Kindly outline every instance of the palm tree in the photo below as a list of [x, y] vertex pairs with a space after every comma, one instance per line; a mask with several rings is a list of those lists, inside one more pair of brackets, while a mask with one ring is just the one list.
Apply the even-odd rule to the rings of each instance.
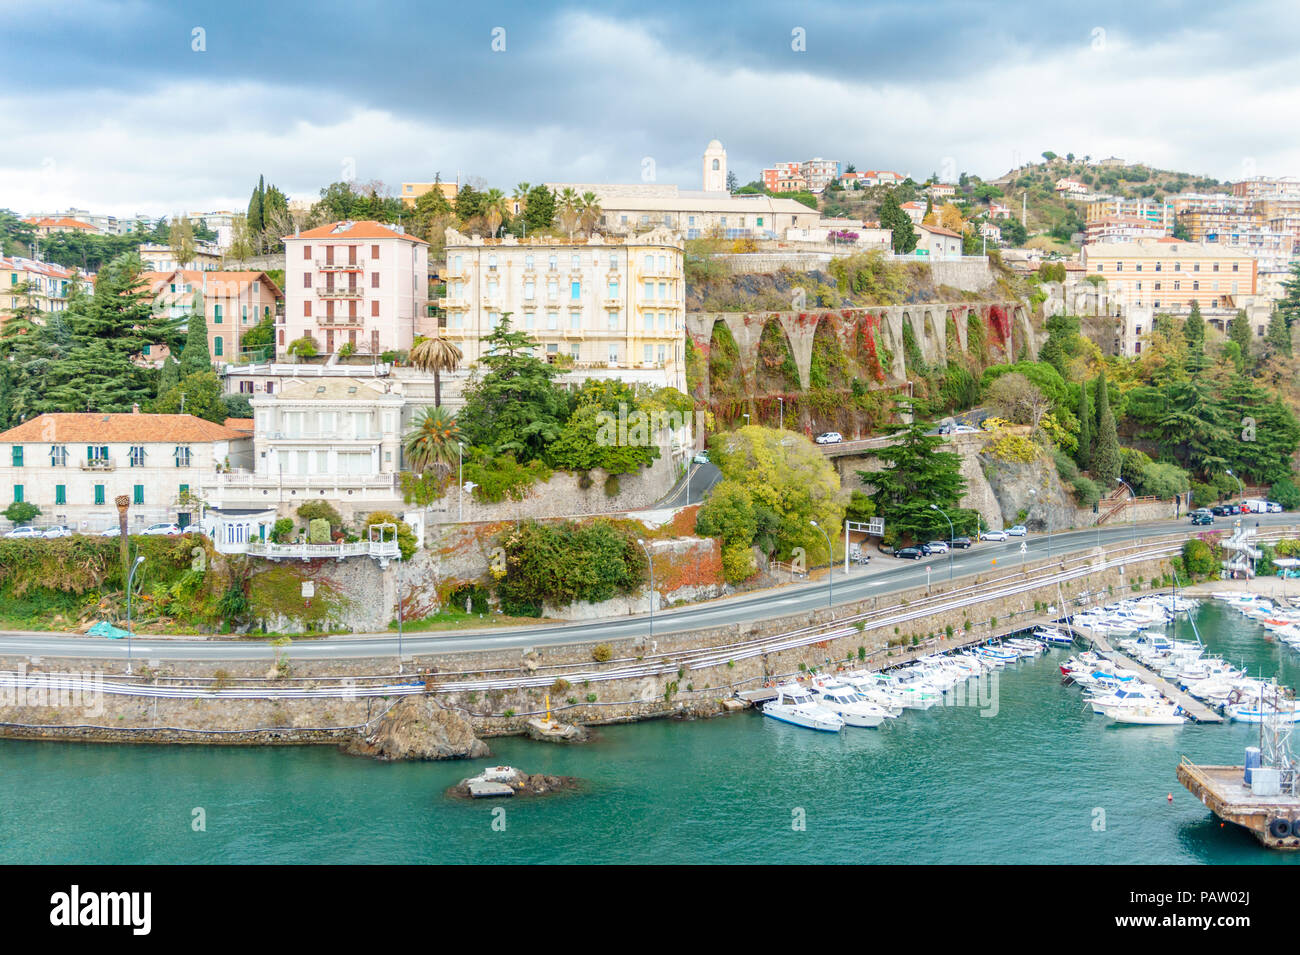
[[410, 350], [409, 359], [412, 366], [424, 372], [433, 372], [435, 388], [435, 407], [441, 407], [440, 392], [440, 372], [445, 371], [456, 371], [463, 357], [461, 349], [454, 344], [438, 336], [421, 339]]
[[483, 215], [488, 224], [491, 235], [495, 237], [500, 226], [508, 211], [506, 204], [506, 197], [500, 189], [492, 188], [487, 193], [485, 198]]
[[411, 470], [417, 474], [432, 472], [440, 476], [447, 474], [457, 459], [461, 434], [455, 419], [445, 408], [431, 407], [424, 410], [404, 439], [404, 447]]
[[603, 214], [603, 210], [596, 194], [590, 190], [582, 194], [578, 204], [579, 220], [583, 229], [590, 235]]
[[580, 216], [580, 206], [581, 200], [577, 193], [570, 187], [566, 187], [557, 195], [555, 204], [556, 216], [560, 223], [562, 230], [572, 235]]

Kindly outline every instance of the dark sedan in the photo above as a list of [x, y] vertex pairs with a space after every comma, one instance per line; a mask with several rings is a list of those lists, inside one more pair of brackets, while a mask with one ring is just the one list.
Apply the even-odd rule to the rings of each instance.
[[895, 549], [894, 554], [895, 558], [902, 558], [920, 560], [924, 555], [921, 549], [917, 547], [904, 547]]
[[950, 542], [950, 545], [955, 548], [969, 549], [972, 545], [972, 539], [966, 536], [954, 537]]

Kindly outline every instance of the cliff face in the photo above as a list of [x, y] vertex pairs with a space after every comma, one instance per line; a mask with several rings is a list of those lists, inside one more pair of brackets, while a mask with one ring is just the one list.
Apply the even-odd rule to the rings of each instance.
[[382, 760], [433, 760], [489, 757], [491, 753], [487, 745], [477, 738], [469, 721], [458, 712], [441, 707], [430, 696], [404, 697], [378, 721], [369, 735], [345, 743], [342, 748], [346, 752]]
[[1061, 530], [1076, 524], [1076, 509], [1072, 495], [1061, 484], [1052, 459], [1045, 454], [1034, 462], [1003, 461], [988, 453], [976, 455], [963, 455], [963, 468], [970, 464], [981, 471], [980, 480], [993, 499], [993, 510], [981, 510], [990, 526], [996, 529], [1020, 523], [1024, 524], [1032, 531]]

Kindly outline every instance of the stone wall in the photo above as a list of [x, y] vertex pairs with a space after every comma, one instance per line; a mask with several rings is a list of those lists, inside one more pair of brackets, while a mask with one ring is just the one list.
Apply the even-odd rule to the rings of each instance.
[[[424, 671], [441, 704], [466, 714], [480, 737], [521, 732], [528, 717], [546, 711], [548, 694], [553, 712], [569, 722], [600, 723], [717, 712], [722, 699], [770, 680], [865, 659], [871, 667], [895, 665], [919, 653], [951, 648], [1015, 628], [1037, 616], [1035, 606], [1088, 595], [1089, 602], [1101, 602], [1148, 588], [1150, 577], [1169, 572], [1168, 560], [1151, 560], [1105, 570], [1057, 586], [1053, 582], [1012, 597], [990, 598], [967, 608], [938, 609], [906, 625], [868, 624], [864, 630], [797, 648], [741, 659], [727, 659], [726, 645], [883, 608], [903, 610], [928, 596], [924, 587], [809, 614], [793, 614], [764, 621], [611, 643], [608, 663], [593, 663], [591, 643], [533, 649], [418, 655], [406, 663], [406, 672]], [[0, 707], [0, 736], [151, 742], [336, 743], [356, 733], [350, 728], [376, 719], [389, 704], [382, 700], [336, 698], [306, 701], [155, 700], [104, 695], [102, 712], [93, 716], [51, 707]], [[393, 659], [293, 662], [292, 680], [309, 685], [314, 678], [394, 673]], [[438, 692], [438, 683], [491, 675], [493, 679], [549, 673], [557, 677], [549, 686], [483, 692]], [[265, 679], [265, 663], [245, 661], [219, 664], [195, 662], [182, 665], [186, 679]], [[64, 672], [99, 668], [107, 674], [120, 673], [122, 661], [68, 660], [33, 664], [31, 658], [0, 659], [0, 669], [44, 667]], [[717, 646], [716, 661], [671, 670], [677, 654]], [[654, 676], [617, 676], [643, 659], [666, 662], [670, 672]], [[181, 677], [180, 665], [156, 666], [149, 679]], [[1008, 572], [999, 567], [996, 572], [958, 581], [960, 587], [978, 586], [982, 578], [1004, 577]], [[1028, 572], [1057, 566], [1057, 558], [1029, 564]], [[602, 679], [583, 681], [569, 667]], [[1099, 550], [1090, 559], [1099, 563], [1106, 555]], [[561, 681], [566, 672], [579, 682]]]

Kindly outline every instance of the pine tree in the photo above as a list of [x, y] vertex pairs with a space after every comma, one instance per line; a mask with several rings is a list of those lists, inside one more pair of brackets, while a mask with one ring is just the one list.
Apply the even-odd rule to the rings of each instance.
[[1195, 374], [1205, 370], [1209, 365], [1209, 361], [1205, 354], [1205, 324], [1197, 302], [1193, 302], [1191, 309], [1183, 327], [1183, 334], [1188, 347], [1187, 368], [1190, 373]]
[[895, 253], [904, 254], [912, 252], [916, 247], [918, 239], [910, 217], [901, 207], [895, 190], [891, 190], [882, 200], [879, 212], [880, 223], [882, 228], [890, 229], [892, 233], [892, 246]]
[[1290, 356], [1292, 352], [1292, 345], [1291, 334], [1281, 310], [1275, 309], [1271, 315], [1266, 335], [1266, 342], [1270, 354], [1280, 354]]
[[1238, 370], [1243, 372], [1250, 365], [1250, 341], [1251, 337], [1248, 319], [1244, 310], [1239, 310], [1235, 316], [1228, 322], [1228, 335], [1230, 340], [1237, 344], [1239, 351], [1239, 356], [1237, 360]]
[[1092, 413], [1089, 402], [1087, 381], [1083, 379], [1080, 383], [1080, 396], [1077, 415], [1080, 423], [1078, 442], [1077, 460], [1080, 467], [1087, 470], [1092, 459], [1093, 447]]
[[1106, 379], [1104, 369], [1099, 377], [1097, 386], [1098, 430], [1091, 471], [1108, 486], [1113, 485], [1120, 472], [1121, 459], [1115, 420], [1110, 407]]

